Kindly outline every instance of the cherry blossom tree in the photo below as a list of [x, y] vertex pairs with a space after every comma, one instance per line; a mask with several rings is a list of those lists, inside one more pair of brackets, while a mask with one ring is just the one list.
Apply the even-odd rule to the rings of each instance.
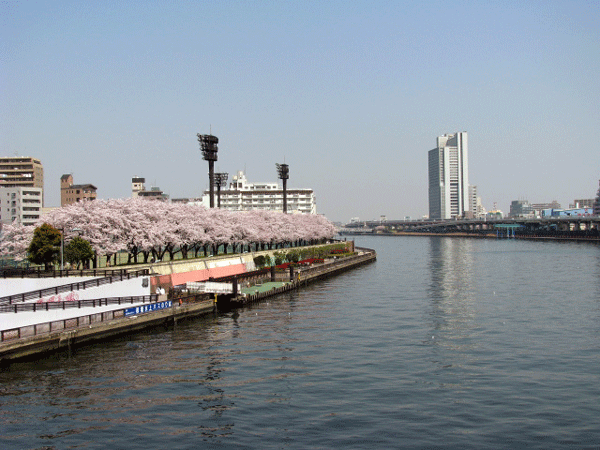
[[[182, 258], [188, 258], [191, 253], [196, 258], [201, 251], [207, 256], [209, 248], [216, 254], [221, 247], [227, 252], [229, 246], [242, 252], [246, 246], [258, 250], [266, 248], [290, 247], [314, 243], [333, 237], [336, 231], [332, 223], [322, 216], [316, 215], [290, 214], [260, 210], [234, 212], [222, 209], [209, 209], [196, 205], [163, 202], [134, 198], [124, 199], [85, 201], [56, 209], [44, 216], [43, 221], [59, 229], [64, 230], [65, 244], [77, 236], [89, 242], [94, 252], [94, 267], [100, 257], [110, 258], [122, 250], [128, 252], [128, 262], [138, 262], [140, 254], [146, 263], [150, 256], [161, 260], [168, 253], [172, 260], [179, 251]], [[26, 249], [33, 235], [33, 227], [23, 227], [16, 225], [6, 225], [0, 237], [0, 254], [23, 259], [26, 255]]]
[[0, 236], [0, 256], [13, 258], [17, 261], [21, 261], [27, 258], [27, 251], [34, 234], [35, 226], [26, 226], [15, 223], [11, 224], [3, 224]]

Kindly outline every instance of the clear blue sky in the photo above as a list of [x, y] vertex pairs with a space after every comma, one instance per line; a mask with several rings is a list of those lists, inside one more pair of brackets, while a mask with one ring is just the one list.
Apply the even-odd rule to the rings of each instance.
[[208, 186], [207, 163], [202, 160], [195, 134], [213, 132], [220, 140], [218, 170], [232, 173], [245, 168], [250, 182], [277, 182], [275, 163], [284, 161], [290, 165], [289, 187], [315, 189], [318, 211], [332, 220], [417, 217], [428, 213], [427, 151], [434, 147], [438, 134], [469, 131], [469, 175], [488, 211], [495, 203], [507, 213], [511, 199], [525, 199], [538, 203], [557, 199], [565, 207], [575, 198], [593, 198], [597, 192], [600, 169], [597, 137], [600, 121], [600, 1], [223, 1], [77, 1], [70, 2], [0, 1], [0, 156], [38, 156], [45, 167], [46, 206], [60, 205], [59, 180], [63, 173], [73, 173], [75, 182], [96, 184], [100, 198], [129, 197], [131, 176], [141, 176], [173, 197], [197, 196]]

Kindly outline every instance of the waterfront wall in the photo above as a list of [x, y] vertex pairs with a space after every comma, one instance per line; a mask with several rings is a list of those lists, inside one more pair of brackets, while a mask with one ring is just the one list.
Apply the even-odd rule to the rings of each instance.
[[[242, 274], [256, 270], [254, 258], [261, 255], [273, 258], [275, 252], [303, 249], [320, 246], [309, 246], [305, 247], [265, 250], [240, 254], [224, 255], [193, 260], [182, 260], [131, 266], [137, 269], [149, 268], [155, 275], [152, 279], [152, 286], [161, 287], [167, 290], [172, 287], [184, 284], [188, 282], [197, 282], [206, 281], [210, 279]], [[350, 251], [354, 251], [353, 241], [349, 241]]]
[[[186, 305], [176, 306], [146, 314], [124, 317], [124, 309], [99, 312], [75, 318], [31, 326], [31, 336], [0, 343], [0, 364], [10, 364], [12, 360], [34, 357], [62, 350], [69, 350], [76, 347], [110, 339], [123, 335], [134, 333], [150, 327], [169, 323], [173, 324], [182, 319], [210, 313], [214, 310], [213, 301]], [[35, 334], [41, 330], [35, 328], [49, 329], [48, 333]]]
[[[202, 301], [191, 303], [180, 303], [177, 299], [173, 299], [172, 305], [165, 309], [155, 311], [151, 306], [148, 313], [126, 317], [123, 309], [113, 310], [102, 312], [98, 311], [86, 315], [53, 322], [51, 316], [43, 316], [50, 321], [8, 331], [17, 334], [0, 343], [0, 363], [38, 355], [114, 338], [120, 335], [133, 333], [152, 326], [176, 324], [178, 320], [213, 313], [217, 305], [212, 301]], [[374, 251], [366, 249], [356, 249], [360, 254], [333, 260], [317, 266], [304, 269], [297, 278], [284, 287], [254, 295], [237, 297], [232, 303], [241, 305], [257, 301], [287, 291], [300, 288], [302, 286], [376, 260], [376, 255]], [[235, 266], [221, 261], [220, 266], [224, 268]], [[141, 283], [144, 276], [129, 281]], [[220, 259], [224, 260], [241, 258], [238, 256]]]
[[[241, 305], [256, 302], [280, 293], [297, 289], [301, 287], [315, 282], [372, 262], [376, 261], [376, 253], [374, 250], [365, 248], [356, 248], [357, 255], [346, 257], [324, 264], [319, 264], [313, 267], [301, 269], [296, 278], [288, 284], [270, 291], [253, 294], [247, 296], [241, 295], [231, 300], [231, 303]], [[352, 247], [354, 250], [354, 244], [352, 241]]]

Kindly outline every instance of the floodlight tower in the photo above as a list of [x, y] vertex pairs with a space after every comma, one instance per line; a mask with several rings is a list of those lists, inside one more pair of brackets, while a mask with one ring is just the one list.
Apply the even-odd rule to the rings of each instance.
[[289, 179], [289, 166], [286, 164], [282, 164], [276, 163], [276, 166], [279, 178], [282, 180], [283, 186], [283, 212], [287, 214], [287, 179]]
[[216, 173], [215, 176], [215, 183], [217, 187], [218, 208], [222, 207], [221, 206], [221, 186], [223, 185], [227, 186], [226, 185], [228, 178], [228, 173]]
[[219, 142], [217, 137], [211, 134], [207, 135], [202, 135], [198, 133], [197, 135], [203, 156], [203, 159], [208, 161], [209, 167], [210, 204], [210, 208], [214, 208], [214, 162], [217, 161], [218, 143]]

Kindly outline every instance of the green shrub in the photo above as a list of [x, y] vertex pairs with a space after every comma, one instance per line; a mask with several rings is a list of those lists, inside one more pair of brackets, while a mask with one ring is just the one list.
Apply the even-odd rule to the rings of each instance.
[[261, 268], [265, 266], [266, 264], [266, 259], [264, 255], [260, 255], [253, 258], [254, 263], [257, 268]]
[[286, 260], [286, 255], [282, 252], [275, 252], [273, 255], [275, 259], [275, 265], [279, 265], [283, 264]]
[[294, 251], [289, 251], [287, 254], [287, 260], [292, 263], [297, 263], [300, 259], [300, 252], [298, 251], [292, 250]]

